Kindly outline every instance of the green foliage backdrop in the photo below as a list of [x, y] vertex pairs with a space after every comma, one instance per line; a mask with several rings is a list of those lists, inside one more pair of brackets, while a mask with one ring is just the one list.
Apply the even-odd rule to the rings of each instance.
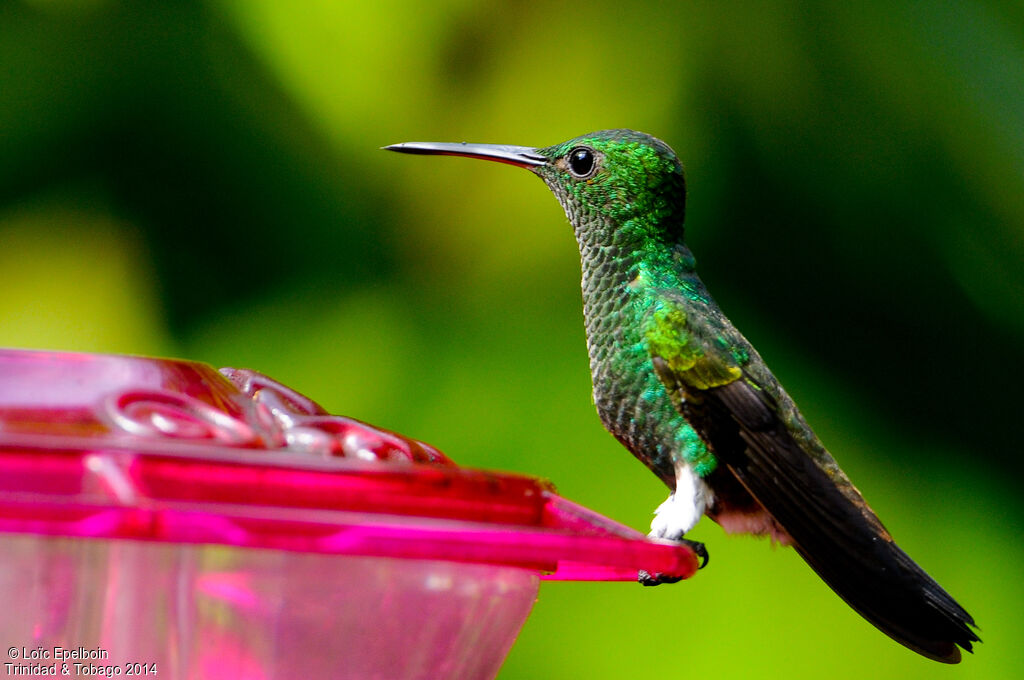
[[166, 355], [263, 370], [330, 408], [434, 443], [463, 465], [521, 471], [553, 479], [563, 494], [640, 529], [666, 491], [602, 430], [591, 407], [573, 238], [555, 201], [534, 177], [507, 167], [384, 154], [377, 147], [398, 141], [470, 141], [546, 145], [595, 129], [632, 126], [668, 140], [685, 160], [690, 188], [688, 237], [706, 281], [724, 308], [760, 350], [903, 546], [976, 615], [985, 644], [959, 668], [938, 667], [891, 643], [844, 606], [791, 552], [723, 533], [706, 520], [694, 532], [714, 554], [711, 566], [691, 582], [652, 590], [626, 584], [546, 584], [501, 678], [1018, 677], [1024, 668], [1019, 425], [1024, 341], [1024, 16], [1019, 2], [697, 2], [481, 3], [468, 0], [358, 2], [6, 0], [0, 11], [0, 345]]

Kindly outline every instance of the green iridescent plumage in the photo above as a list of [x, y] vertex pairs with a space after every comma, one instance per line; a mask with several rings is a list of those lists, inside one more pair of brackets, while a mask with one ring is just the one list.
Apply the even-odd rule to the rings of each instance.
[[408, 153], [458, 155], [499, 161], [528, 168], [544, 180], [563, 206], [580, 247], [584, 314], [595, 404], [604, 426], [674, 491], [652, 522], [652, 535], [680, 539], [705, 512], [727, 530], [766, 535], [793, 547], [842, 598], [885, 633], [928, 658], [955, 663], [977, 638], [970, 615], [898, 547], [857, 490], [823, 446], [755, 350], [723, 314], [695, 272], [695, 259], [684, 244], [685, 188], [682, 167], [671, 149], [658, 139], [631, 130], [608, 130], [585, 135], [548, 148], [432, 143], [401, 144], [387, 148]]

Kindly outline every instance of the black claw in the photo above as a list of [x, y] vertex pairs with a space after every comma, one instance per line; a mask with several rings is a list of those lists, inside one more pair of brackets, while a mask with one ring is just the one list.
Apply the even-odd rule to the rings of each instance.
[[702, 561], [698, 569], [702, 569], [707, 566], [709, 559], [709, 554], [705, 546], [702, 542], [687, 540], [689, 539], [680, 539], [679, 542], [691, 548], [694, 552]]

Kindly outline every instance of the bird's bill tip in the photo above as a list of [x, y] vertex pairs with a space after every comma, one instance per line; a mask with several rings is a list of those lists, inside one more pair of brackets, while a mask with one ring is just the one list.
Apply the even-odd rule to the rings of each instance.
[[382, 149], [403, 153], [425, 155], [444, 155], [459, 156], [501, 162], [527, 168], [540, 166], [548, 164], [548, 159], [533, 148], [527, 147], [507, 145], [485, 144], [429, 142], [406, 142], [382, 147]]

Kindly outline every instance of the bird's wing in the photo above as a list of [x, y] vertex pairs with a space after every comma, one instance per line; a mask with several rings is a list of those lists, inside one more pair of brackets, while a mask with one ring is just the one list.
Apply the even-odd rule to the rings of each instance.
[[957, 644], [970, 652], [975, 636], [972, 617], [898, 547], [857, 490], [827, 453], [751, 346], [713, 304], [666, 291], [648, 317], [644, 335], [656, 371], [678, 409], [702, 437], [718, 459], [788, 534], [804, 560], [852, 607], [893, 639], [930, 658], [955, 664], [961, 656]]

